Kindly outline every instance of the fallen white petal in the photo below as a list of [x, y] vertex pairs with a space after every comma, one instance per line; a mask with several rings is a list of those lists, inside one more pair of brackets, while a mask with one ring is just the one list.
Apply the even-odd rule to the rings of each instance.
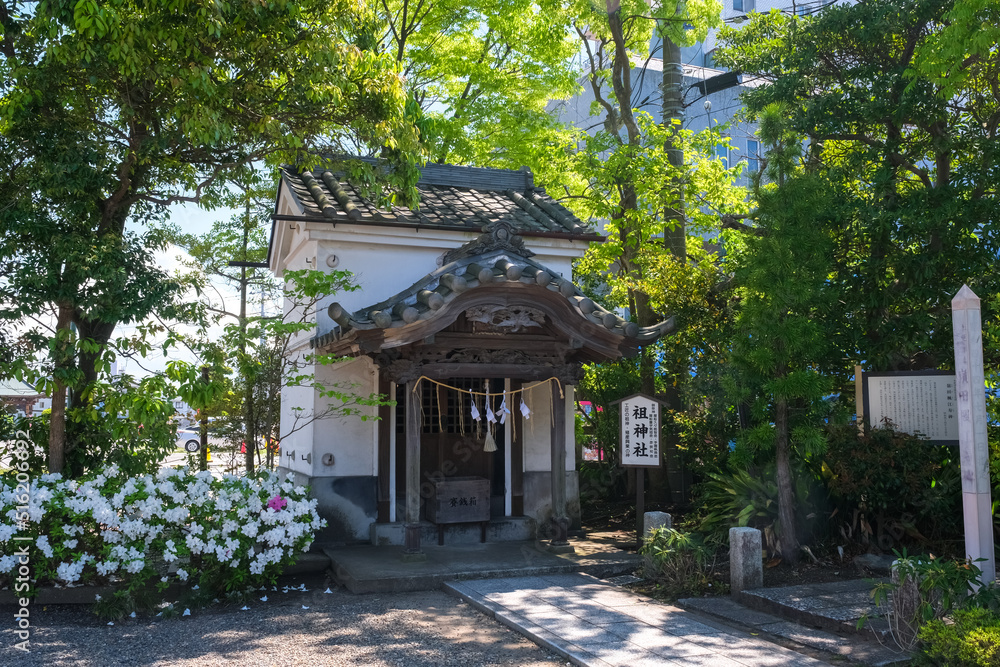
[[244, 606], [240, 609], [243, 610], [249, 610], [249, 607], [248, 606]]
[[266, 595], [262, 597], [261, 596], [260, 601], [265, 602], [269, 601], [268, 600], [268, 598]]
[[189, 607], [187, 610], [186, 608], [182, 614], [182, 616], [190, 616], [191, 614]]
[[108, 622], [107, 625], [110, 626], [114, 626], [114, 622]]
[[331, 592], [330, 588], [328, 588], [323, 592], [327, 594], [332, 594], [332, 590]]
[[308, 606], [302, 605], [302, 609], [304, 610], [308, 610], [309, 608]]

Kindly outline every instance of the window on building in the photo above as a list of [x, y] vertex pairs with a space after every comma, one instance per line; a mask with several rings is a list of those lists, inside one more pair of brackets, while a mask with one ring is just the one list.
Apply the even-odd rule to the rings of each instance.
[[745, 11], [744, 6], [744, 0], [733, 0], [733, 7], [734, 11], [738, 11], [741, 12]]
[[795, 6], [795, 13], [800, 16], [803, 16], [812, 13], [808, 5], [804, 3], [797, 3]]
[[750, 174], [754, 174], [758, 172], [760, 167], [759, 156], [759, 142], [756, 140], [747, 140], [747, 163], [748, 161], [747, 172]]
[[709, 51], [704, 54], [704, 67], [709, 68], [714, 68], [714, 61], [715, 49]]
[[715, 153], [716, 157], [722, 161], [725, 168], [729, 168], [729, 149], [728, 145], [723, 143], [716, 144]]

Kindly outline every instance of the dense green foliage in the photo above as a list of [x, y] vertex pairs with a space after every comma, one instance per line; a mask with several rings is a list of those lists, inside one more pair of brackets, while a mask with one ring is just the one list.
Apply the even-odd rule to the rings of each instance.
[[887, 550], [902, 542], [935, 545], [935, 549], [954, 549], [954, 539], [962, 533], [961, 485], [955, 448], [928, 445], [910, 435], [897, 432], [890, 428], [874, 429], [860, 435], [855, 425], [833, 426], [826, 433], [828, 448], [824, 459], [832, 504], [838, 511], [832, 527], [845, 538], [863, 545]]
[[[3, 360], [2, 372], [37, 381], [48, 377], [53, 403], [49, 437], [50, 467], [62, 471], [68, 453], [91, 446], [75, 410], [95, 414], [94, 389], [115, 354], [144, 354], [146, 343], [110, 345], [116, 325], [134, 323], [169, 307], [178, 287], [152, 262], [152, 252], [164, 239], [152, 224], [162, 220], [169, 204], [185, 200], [215, 204], [232, 168], [265, 158], [293, 161], [311, 151], [340, 152], [359, 143], [380, 148], [401, 167], [393, 172], [405, 200], [413, 200], [413, 163], [419, 151], [416, 132], [404, 115], [405, 92], [392, 60], [367, 47], [359, 18], [366, 10], [354, 2], [142, 2], [119, 0], [108, 2], [3, 3], [0, 43], [0, 191], [6, 204], [0, 211], [0, 319], [28, 335], [41, 364], [32, 356]], [[52, 315], [56, 322], [52, 331], [39, 324]], [[71, 412], [63, 412], [68, 391]]]
[[[838, 205], [822, 226], [832, 243], [826, 332], [843, 365], [863, 364], [870, 371], [946, 368], [952, 363], [950, 300], [964, 282], [983, 297], [998, 293], [996, 266], [1000, 245], [996, 182], [1000, 97], [995, 44], [977, 57], [954, 61], [944, 29], [950, 11], [964, 13], [974, 5], [949, 0], [898, 0], [833, 6], [805, 20], [776, 13], [752, 16], [746, 28], [722, 31], [730, 46], [721, 50], [718, 61], [766, 83], [742, 94], [749, 113], [756, 115], [776, 102], [785, 109], [790, 130], [808, 142], [817, 175], [837, 185]], [[939, 69], [931, 64], [944, 56], [952, 60], [946, 87]], [[997, 365], [997, 350], [988, 350], [987, 366]]]
[[722, 586], [712, 575], [714, 567], [715, 549], [705, 544], [702, 537], [696, 533], [687, 533], [669, 528], [656, 528], [648, 535], [639, 552], [644, 556], [643, 574], [645, 578], [655, 581], [659, 592], [673, 598], [711, 593], [723, 593]]
[[975, 608], [956, 612], [949, 623], [942, 620], [931, 621], [921, 628], [918, 635], [921, 650], [914, 663], [922, 665], [947, 665], [951, 667], [989, 667], [1000, 663], [1000, 616], [993, 612], [984, 609]]

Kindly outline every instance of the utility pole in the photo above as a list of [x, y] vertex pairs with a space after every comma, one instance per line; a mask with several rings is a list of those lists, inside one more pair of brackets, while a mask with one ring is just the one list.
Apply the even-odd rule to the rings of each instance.
[[[208, 468], [208, 423], [207, 406], [202, 406], [199, 411], [200, 413], [200, 438], [199, 461], [199, 469], [205, 472]], [[209, 374], [209, 366], [206, 365], [201, 367], [201, 379], [204, 384], [208, 385], [210, 381]]]
[[254, 383], [249, 371], [250, 363], [247, 357], [247, 332], [248, 318], [247, 314], [248, 268], [268, 268], [268, 263], [247, 261], [249, 247], [249, 233], [251, 225], [251, 193], [250, 186], [246, 186], [246, 204], [243, 234], [242, 261], [229, 261], [227, 266], [240, 268], [240, 273], [239, 350], [240, 367], [244, 383], [244, 401], [243, 408], [245, 459], [244, 467], [247, 474], [253, 473], [256, 464], [255, 458], [258, 454], [258, 439], [256, 431], [256, 419], [254, 399]]

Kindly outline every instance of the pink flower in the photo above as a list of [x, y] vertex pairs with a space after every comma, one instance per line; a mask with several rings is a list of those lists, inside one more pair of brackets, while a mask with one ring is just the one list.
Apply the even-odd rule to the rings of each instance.
[[276, 512], [281, 510], [287, 505], [287, 501], [279, 495], [277, 495], [268, 501], [268, 507], [272, 509]]

